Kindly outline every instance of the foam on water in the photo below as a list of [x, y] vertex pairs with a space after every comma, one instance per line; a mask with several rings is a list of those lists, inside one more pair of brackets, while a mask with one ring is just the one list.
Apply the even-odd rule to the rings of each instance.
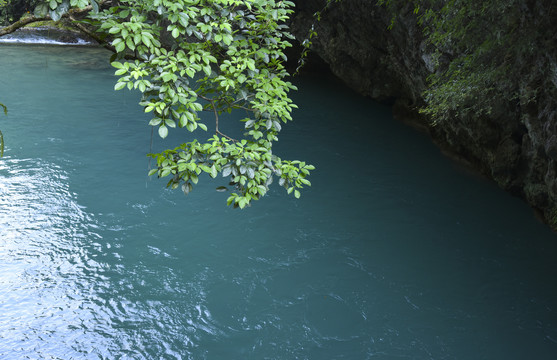
[[79, 39], [74, 43], [70, 43], [58, 41], [52, 39], [44, 38], [11, 38], [6, 36], [0, 38], [0, 43], [11, 44], [15, 44], [38, 45], [52, 45], [73, 46], [88, 45], [92, 45], [91, 43], [83, 39]]
[[0, 37], [0, 44], [16, 44], [39, 45], [52, 45], [73, 46], [94, 45], [91, 41], [78, 36], [76, 34], [52, 28], [38, 27], [36, 28], [28, 28], [20, 29], [10, 34]]

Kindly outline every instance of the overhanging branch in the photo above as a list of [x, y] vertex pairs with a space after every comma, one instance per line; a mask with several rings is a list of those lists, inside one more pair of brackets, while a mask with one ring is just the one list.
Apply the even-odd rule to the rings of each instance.
[[31, 17], [26, 17], [8, 26], [4, 27], [0, 29], [0, 37], [14, 32], [20, 28], [32, 23], [42, 21], [51, 20], [50, 16], [41, 17], [29, 16]]
[[[21, 19], [6, 27], [0, 28], [0, 37], [14, 32], [19, 29], [29, 24], [41, 21], [48, 21], [53, 19], [48, 15], [41, 17], [37, 17], [33, 15]], [[62, 15], [62, 18], [71, 18], [82, 15], [89, 12], [93, 10], [92, 6], [89, 5], [81, 9], [74, 9], [70, 10]]]

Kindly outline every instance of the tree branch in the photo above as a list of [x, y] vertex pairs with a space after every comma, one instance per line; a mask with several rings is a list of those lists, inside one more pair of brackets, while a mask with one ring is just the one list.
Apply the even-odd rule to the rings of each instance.
[[[87, 6], [81, 9], [72, 9], [62, 15], [62, 17], [71, 20], [70, 25], [82, 33], [98, 42], [100, 45], [114, 53], [116, 53], [115, 48], [92, 31], [83, 26], [75, 17], [77, 16], [81, 16], [93, 10], [92, 6]], [[6, 27], [0, 28], [0, 37], [12, 33], [21, 28], [32, 23], [43, 21], [49, 21], [53, 19], [48, 15], [41, 17], [37, 17], [33, 15], [21, 19], [18, 21]], [[128, 54], [123, 57], [131, 61], [138, 58]], [[99, 2], [99, 6], [109, 2], [103, 1]]]
[[92, 31], [91, 31], [81, 24], [70, 14], [68, 17], [72, 22], [71, 25], [72, 26], [78, 30], [85, 34], [99, 43], [100, 45], [114, 53], [116, 53], [117, 52], [115, 48]]
[[3, 36], [14, 32], [20, 28], [32, 23], [36, 22], [41, 21], [51, 20], [50, 16], [40, 17], [35, 17], [34, 15], [32, 16], [21, 19], [10, 25], [2, 28], [0, 30], [0, 36]]
[[219, 131], [219, 119], [217, 110], [213, 100], [209, 100], [213, 108], [214, 113], [216, 122], [216, 134], [219, 135], [220, 135], [234, 142], [238, 141], [234, 139]]
[[[42, 17], [37, 17], [31, 14], [31, 16], [23, 18], [10, 25], [0, 29], [0, 36], [3, 36], [12, 33], [21, 28], [27, 25], [35, 22], [53, 20], [49, 15]], [[77, 16], [90, 12], [93, 8], [89, 5], [81, 9], [74, 9], [70, 10], [62, 15], [63, 18]]]

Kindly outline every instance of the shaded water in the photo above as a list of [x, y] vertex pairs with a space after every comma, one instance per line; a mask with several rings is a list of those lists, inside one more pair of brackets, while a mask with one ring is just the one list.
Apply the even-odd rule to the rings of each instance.
[[[9, 116], [0, 120], [7, 144], [6, 155], [0, 162], [0, 359], [553, 359], [557, 358], [557, 237], [535, 219], [530, 209], [522, 202], [497, 189], [493, 184], [464, 172], [439, 154], [427, 138], [392, 120], [389, 109], [362, 98], [329, 79], [298, 78], [296, 122], [286, 126], [276, 152], [287, 158], [301, 158], [316, 165], [311, 187], [296, 201], [276, 186], [264, 200], [241, 212], [224, 206], [227, 195], [213, 191], [226, 180], [204, 181], [187, 197], [164, 188], [164, 181], [147, 178], [150, 129], [133, 93], [111, 91], [115, 82], [104, 51], [86, 48], [27, 47], [4, 45], [0, 47], [0, 100], [10, 108]], [[172, 147], [189, 135], [175, 130], [167, 140], [155, 139], [155, 148]]]

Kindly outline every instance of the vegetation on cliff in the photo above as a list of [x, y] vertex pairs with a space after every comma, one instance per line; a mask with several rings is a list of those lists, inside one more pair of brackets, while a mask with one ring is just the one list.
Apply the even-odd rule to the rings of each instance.
[[[555, 36], [551, 22], [557, 18], [557, 7], [552, 5], [552, 0], [527, 1], [523, 0], [491, 0], [476, 2], [461, 0], [412, 0], [414, 11], [427, 42], [428, 50], [432, 55], [431, 74], [428, 79], [428, 86], [424, 94], [425, 104], [421, 111], [428, 115], [434, 123], [450, 121], [456, 117], [481, 116], [492, 114], [494, 104], [507, 102], [525, 104], [535, 101], [541, 89], [556, 89], [552, 76], [555, 72], [550, 57], [540, 57], [539, 52], [545, 49], [553, 49]], [[377, 5], [387, 7], [393, 17], [390, 27], [397, 26], [397, 20], [409, 2], [402, 0], [378, 0]], [[326, 0], [327, 8], [339, 0]]]
[[[413, 5], [427, 45], [423, 52], [431, 54], [430, 75], [423, 96], [424, 105], [421, 110], [444, 134], [445, 139], [461, 153], [465, 153], [503, 187], [525, 198], [540, 211], [553, 228], [557, 230], [557, 118], [555, 109], [557, 104], [557, 47], [555, 43], [557, 8], [552, 0], [490, 0], [479, 2], [460, 0], [414, 0]], [[399, 0], [380, 0], [392, 10], [395, 27], [398, 16], [396, 11], [405, 5]]]

